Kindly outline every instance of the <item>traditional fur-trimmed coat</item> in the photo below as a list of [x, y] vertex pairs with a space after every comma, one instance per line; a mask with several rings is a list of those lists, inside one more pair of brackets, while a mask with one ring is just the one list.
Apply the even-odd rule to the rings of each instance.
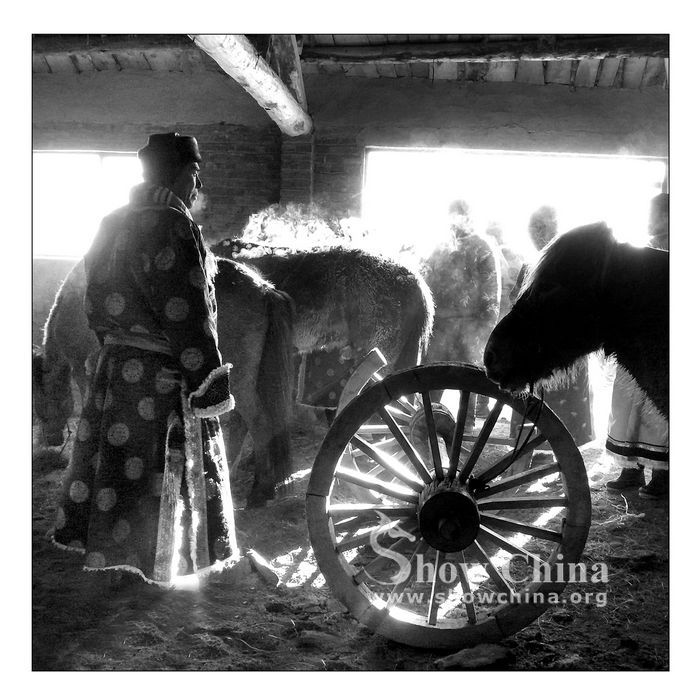
[[218, 347], [212, 259], [184, 203], [167, 189], [144, 184], [133, 188], [129, 204], [106, 217], [86, 258], [87, 287], [85, 305], [88, 321], [102, 345], [77, 431], [76, 440], [65, 479], [53, 537], [58, 545], [84, 552], [87, 569], [128, 568], [150, 581], [169, 586], [178, 575], [205, 572], [238, 559], [228, 470], [218, 416], [234, 407], [228, 386], [229, 365], [222, 363]]

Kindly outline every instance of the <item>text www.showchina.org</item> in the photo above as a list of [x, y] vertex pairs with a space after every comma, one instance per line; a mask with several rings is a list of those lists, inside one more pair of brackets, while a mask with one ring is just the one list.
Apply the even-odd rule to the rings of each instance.
[[[599, 608], [607, 605], [607, 592], [601, 591], [583, 593], [576, 591], [566, 594], [535, 592], [529, 593], [483, 591], [477, 591], [454, 599], [455, 606], [463, 602], [468, 605], [489, 606], [508, 604], [531, 604], [562, 605], [568, 603], [576, 605], [594, 605]], [[429, 598], [426, 593], [405, 591], [400, 593], [390, 593], [378, 595], [388, 607], [399, 605], [419, 606], [428, 602]], [[453, 597], [443, 593], [439, 593], [431, 599], [438, 605], [442, 605]]]

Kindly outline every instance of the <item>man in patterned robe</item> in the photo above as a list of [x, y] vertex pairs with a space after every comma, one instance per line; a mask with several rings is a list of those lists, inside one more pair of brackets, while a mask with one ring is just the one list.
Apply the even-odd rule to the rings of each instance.
[[57, 545], [84, 553], [86, 570], [126, 569], [162, 586], [173, 586], [180, 575], [202, 575], [234, 563], [239, 559], [228, 470], [218, 416], [234, 408], [228, 385], [229, 364], [223, 364], [218, 348], [216, 306], [213, 282], [216, 264], [189, 212], [202, 185], [199, 175], [200, 152], [195, 138], [172, 133], [152, 135], [139, 153], [145, 181], [132, 189], [129, 203], [106, 217], [85, 259], [87, 278], [85, 308], [89, 323], [102, 345], [77, 431], [75, 443], [63, 485], [53, 538]]

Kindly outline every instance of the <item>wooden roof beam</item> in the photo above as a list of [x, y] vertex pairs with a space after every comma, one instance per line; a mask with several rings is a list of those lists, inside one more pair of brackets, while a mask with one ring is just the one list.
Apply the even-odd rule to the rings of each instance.
[[655, 35], [580, 35], [574, 38], [560, 38], [556, 35], [524, 37], [517, 40], [491, 41], [397, 44], [347, 46], [305, 46], [300, 59], [305, 62], [340, 62], [344, 63], [387, 62], [401, 63], [405, 62], [458, 61], [561, 60], [601, 59], [609, 57], [669, 57], [669, 38], [667, 34]]
[[244, 88], [260, 105], [285, 134], [295, 136], [307, 134], [312, 131], [313, 123], [311, 118], [279, 76], [260, 55], [244, 35], [227, 34], [223, 35], [202, 34], [190, 36], [198, 47], [216, 61], [221, 68]]
[[270, 54], [268, 58], [269, 63], [292, 93], [304, 111], [308, 108], [303, 80], [302, 69], [297, 45], [296, 34], [272, 34], [270, 38]]

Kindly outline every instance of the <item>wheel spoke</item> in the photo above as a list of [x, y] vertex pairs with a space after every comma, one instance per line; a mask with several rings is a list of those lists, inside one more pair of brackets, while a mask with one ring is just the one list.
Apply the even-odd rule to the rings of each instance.
[[417, 510], [413, 506], [379, 505], [367, 503], [359, 503], [357, 504], [333, 504], [328, 507], [328, 514], [331, 516], [351, 517], [363, 515], [367, 513], [373, 514], [382, 513], [389, 517], [396, 518], [415, 515]]
[[417, 409], [416, 410], [415, 402], [408, 401], [405, 397], [401, 396], [392, 400], [394, 401], [410, 413], [415, 413]]
[[438, 480], [444, 479], [444, 474], [438, 440], [432, 408], [432, 404], [430, 398], [429, 393], [423, 391], [422, 397], [425, 419], [435, 474]]
[[352, 483], [370, 490], [381, 493], [399, 500], [415, 503], [418, 503], [418, 495], [414, 492], [397, 485], [384, 482], [357, 471], [349, 470], [342, 467], [337, 467], [335, 477], [340, 480]]
[[515, 592], [499, 571], [494, 566], [489, 557], [481, 546], [477, 540], [471, 544], [467, 551], [473, 554], [477, 560], [481, 562], [489, 575], [493, 580], [498, 589], [504, 592], [511, 594]]
[[351, 440], [351, 444], [370, 458], [386, 471], [391, 474], [416, 492], [422, 491], [423, 483], [417, 479], [397, 460], [386, 453], [376, 449], [361, 438], [354, 436]]
[[400, 520], [391, 520], [391, 521], [374, 527], [361, 534], [344, 539], [336, 545], [336, 551], [339, 553], [360, 547], [371, 543], [373, 537], [377, 538], [383, 534], [387, 534], [396, 527]]
[[495, 498], [488, 497], [477, 501], [479, 510], [525, 509], [534, 508], [541, 508], [564, 507], [568, 505], [568, 499], [564, 496], [542, 496], [538, 497], [526, 496], [514, 496], [505, 498], [493, 497]]
[[497, 527], [510, 532], [514, 532], [526, 534], [541, 539], [558, 543], [562, 541], [562, 534], [554, 530], [543, 528], [518, 521], [513, 519], [482, 513], [480, 517], [482, 525], [486, 525], [490, 527]]
[[[375, 512], [371, 511], [367, 511], [350, 517], [341, 517], [341, 519], [333, 522], [333, 526], [336, 533], [355, 533], [363, 527], [376, 524], [378, 519], [382, 523], [382, 516]], [[415, 511], [413, 507], [409, 513], [390, 513], [386, 517], [396, 520], [403, 518], [411, 518], [411, 523], [410, 527], [416, 527], [417, 523]], [[409, 526], [407, 522], [403, 527], [408, 530]]]
[[420, 456], [412, 445], [405, 436], [395, 421], [389, 414], [384, 407], [379, 409], [379, 413], [393, 435], [399, 443], [409, 460], [424, 483], [429, 484], [432, 480], [430, 473], [427, 469]]
[[439, 603], [437, 602], [437, 598], [439, 591], [439, 573], [441, 554], [440, 550], [436, 550], [434, 573], [431, 590], [427, 619], [429, 625], [433, 626], [437, 624], [437, 618], [439, 607]]
[[535, 481], [544, 477], [559, 472], [559, 465], [556, 461], [553, 463], [532, 469], [529, 469], [519, 474], [501, 479], [501, 480], [486, 487], [477, 489], [473, 495], [476, 499], [502, 492], [523, 484]]
[[462, 589], [464, 603], [468, 619], [471, 624], [476, 624], [477, 620], [475, 606], [471, 594], [471, 587], [469, 583], [467, 574], [468, 566], [464, 556], [464, 552], [463, 551], [458, 554], [461, 561], [457, 561], [457, 570]]
[[356, 432], [357, 435], [380, 435], [388, 437], [391, 436], [391, 431], [387, 425], [380, 423], [367, 423], [359, 427]]
[[449, 463], [449, 467], [447, 475], [447, 479], [454, 479], [457, 472], [462, 446], [462, 442], [469, 403], [470, 392], [462, 390], [460, 390], [460, 401], [450, 450]]
[[367, 522], [371, 520], [368, 516], [359, 515], [354, 517], [344, 519], [333, 523], [335, 534], [344, 532], [347, 534], [351, 534], [356, 532]]
[[482, 452], [497, 421], [503, 408], [503, 402], [499, 400], [490, 412], [483, 425], [476, 442], [473, 447], [466, 463], [459, 475], [459, 479], [460, 483], [464, 484], [471, 473]]
[[409, 422], [411, 420], [412, 416], [407, 413], [399, 408], [388, 404], [385, 408], [396, 420], [400, 420], [405, 423]]
[[478, 540], [483, 538], [495, 544], [502, 549], [512, 554], [522, 556], [534, 566], [543, 566], [545, 562], [543, 562], [540, 558], [524, 549], [513, 544], [503, 537], [482, 524], [479, 535]]
[[498, 476], [508, 469], [515, 460], [530, 453], [538, 446], [547, 441], [547, 438], [543, 435], [539, 434], [527, 442], [520, 448], [515, 448], [503, 458], [482, 473], [475, 476], [484, 484]]

